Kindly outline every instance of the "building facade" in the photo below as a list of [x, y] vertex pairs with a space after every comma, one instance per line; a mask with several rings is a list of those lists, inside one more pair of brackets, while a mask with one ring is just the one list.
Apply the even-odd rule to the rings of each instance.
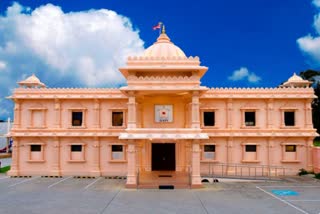
[[[200, 85], [200, 81], [208, 68], [200, 65], [199, 57], [187, 57], [181, 49], [172, 43], [166, 33], [162, 32], [156, 42], [146, 50], [142, 56], [129, 57], [126, 66], [119, 69], [127, 81], [127, 86], [115, 89], [99, 88], [48, 88], [34, 75], [23, 81], [10, 98], [14, 101], [14, 125], [10, 134], [14, 141], [12, 165], [8, 175], [14, 176], [35, 175], [62, 176], [127, 176], [127, 187], [135, 187], [143, 182], [144, 176], [159, 172], [175, 172], [177, 177], [192, 187], [201, 187], [201, 175], [207, 173], [209, 167], [227, 164], [219, 169], [222, 173], [231, 175], [236, 173], [236, 165], [279, 166], [286, 168], [286, 174], [295, 174], [302, 168], [312, 170], [312, 143], [316, 133], [312, 123], [311, 103], [314, 98], [314, 93], [308, 82], [295, 75], [278, 88], [209, 88]], [[266, 174], [277, 173], [269, 168]]]

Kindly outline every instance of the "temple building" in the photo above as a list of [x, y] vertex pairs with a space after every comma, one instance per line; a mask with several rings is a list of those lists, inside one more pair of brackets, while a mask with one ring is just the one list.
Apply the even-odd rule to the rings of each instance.
[[[312, 151], [313, 138], [317, 135], [312, 123], [311, 101], [315, 98], [313, 89], [309, 87], [310, 83], [295, 74], [279, 87], [271, 88], [209, 88], [201, 85], [201, 79], [209, 68], [201, 65], [198, 57], [187, 57], [183, 51], [171, 42], [164, 30], [155, 43], [145, 50], [142, 56], [129, 56], [126, 66], [118, 69], [128, 82], [126, 86], [114, 89], [108, 88], [49, 88], [34, 75], [19, 83], [20, 87], [16, 88], [10, 97], [14, 102], [14, 124], [9, 135], [13, 138], [13, 152], [10, 176], [88, 176], [92, 177], [105, 176], [126, 176], [126, 187], [135, 188], [140, 185], [158, 185], [156, 177], [175, 177], [176, 185], [181, 184], [194, 188], [201, 187], [201, 176], [214, 170], [225, 175], [237, 174], [242, 165], [251, 166], [267, 166], [268, 170], [260, 172], [266, 175], [276, 174], [276, 166], [284, 170], [286, 175], [296, 174], [301, 168], [313, 170]], [[250, 170], [241, 173], [250, 174]]]

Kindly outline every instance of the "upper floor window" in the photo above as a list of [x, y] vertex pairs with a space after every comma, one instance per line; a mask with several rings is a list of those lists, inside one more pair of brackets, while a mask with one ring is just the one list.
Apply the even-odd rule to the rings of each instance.
[[257, 146], [255, 145], [245, 145], [245, 152], [256, 152]]
[[30, 147], [30, 151], [33, 152], [41, 152], [41, 145], [40, 145], [34, 144], [36, 145], [31, 145]]
[[71, 145], [71, 152], [82, 152], [82, 145]]
[[296, 145], [285, 145], [285, 152], [296, 152]]
[[83, 112], [81, 111], [73, 111], [72, 114], [72, 126], [82, 126], [83, 124]]
[[215, 112], [213, 111], [206, 111], [204, 112], [203, 113], [203, 125], [206, 126], [215, 126]]
[[255, 113], [257, 112], [251, 111], [248, 111], [244, 112], [245, 127], [246, 126], [255, 126], [256, 124], [256, 117]]
[[295, 112], [293, 111], [285, 111], [284, 114], [284, 122], [285, 126], [295, 126]]
[[122, 112], [118, 111], [113, 111], [112, 114], [112, 126], [123, 126], [123, 112], [121, 111]]

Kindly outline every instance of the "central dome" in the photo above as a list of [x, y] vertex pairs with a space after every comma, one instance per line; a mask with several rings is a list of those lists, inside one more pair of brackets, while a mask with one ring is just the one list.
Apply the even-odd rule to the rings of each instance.
[[145, 51], [143, 55], [145, 57], [160, 57], [171, 58], [173, 57], [186, 58], [186, 56], [184, 52], [178, 47], [171, 42], [169, 37], [164, 33], [165, 32], [161, 33], [156, 42], [148, 48]]

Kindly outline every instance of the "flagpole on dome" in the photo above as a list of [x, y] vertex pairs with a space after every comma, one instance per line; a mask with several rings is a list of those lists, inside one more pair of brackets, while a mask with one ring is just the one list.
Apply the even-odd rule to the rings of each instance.
[[159, 30], [159, 37], [161, 33], [161, 29], [163, 25], [163, 24], [164, 23], [160, 22], [158, 23], [160, 27]]

